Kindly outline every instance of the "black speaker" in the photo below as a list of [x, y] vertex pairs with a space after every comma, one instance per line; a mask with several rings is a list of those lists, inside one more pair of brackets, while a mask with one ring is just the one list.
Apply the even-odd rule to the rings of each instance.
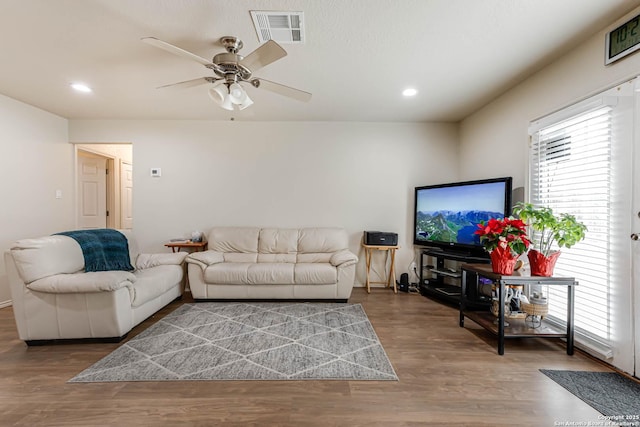
[[398, 289], [403, 292], [409, 292], [409, 282], [408, 273], [402, 273], [400, 277], [400, 282], [396, 284], [398, 284]]

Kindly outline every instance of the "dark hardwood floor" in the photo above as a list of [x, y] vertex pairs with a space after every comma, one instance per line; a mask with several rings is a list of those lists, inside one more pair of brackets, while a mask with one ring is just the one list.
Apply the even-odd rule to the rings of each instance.
[[[381, 381], [209, 381], [67, 384], [68, 380], [121, 345], [88, 343], [28, 347], [18, 339], [11, 308], [0, 309], [0, 425], [95, 426], [183, 426], [403, 426], [553, 426], [561, 422], [598, 421], [599, 413], [539, 372], [539, 368], [606, 371], [611, 369], [578, 351], [569, 357], [561, 340], [529, 339], [507, 339], [504, 357], [497, 354], [495, 337], [469, 321], [460, 329], [456, 309], [415, 294], [400, 293], [395, 295], [388, 289], [373, 289], [369, 295], [361, 288], [355, 288], [350, 301], [362, 304], [382, 343], [399, 378], [397, 382]], [[170, 305], [134, 329], [129, 339], [189, 299], [185, 298]]]

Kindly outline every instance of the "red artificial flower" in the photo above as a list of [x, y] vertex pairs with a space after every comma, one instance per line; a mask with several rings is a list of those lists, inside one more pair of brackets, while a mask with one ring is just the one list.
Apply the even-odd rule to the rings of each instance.
[[480, 236], [480, 240], [487, 251], [500, 250], [498, 251], [508, 250], [513, 255], [519, 255], [527, 251], [530, 245], [530, 241], [526, 235], [526, 225], [522, 220], [513, 218], [500, 218], [502, 219], [491, 218], [489, 221], [478, 224], [475, 234]]

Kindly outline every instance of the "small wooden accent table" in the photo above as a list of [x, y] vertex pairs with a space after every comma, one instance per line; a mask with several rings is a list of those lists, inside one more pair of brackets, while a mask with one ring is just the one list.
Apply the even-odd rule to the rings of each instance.
[[172, 252], [179, 252], [182, 248], [189, 249], [193, 249], [196, 251], [205, 251], [207, 246], [207, 241], [197, 242], [193, 242], [189, 240], [188, 241], [172, 242], [166, 243], [164, 246], [172, 249]]
[[[367, 292], [370, 293], [370, 283], [379, 284], [384, 284], [388, 287], [391, 287], [391, 283], [393, 280], [393, 290], [395, 294], [397, 291], [395, 276], [395, 253], [399, 246], [367, 245], [363, 243], [362, 245], [365, 251], [366, 267], [366, 282]], [[383, 251], [387, 251], [387, 259], [390, 258], [390, 270], [386, 281], [383, 282], [379, 281], [370, 281], [370, 273], [372, 254], [373, 250]], [[386, 258], [385, 260], [385, 271], [386, 269]]]

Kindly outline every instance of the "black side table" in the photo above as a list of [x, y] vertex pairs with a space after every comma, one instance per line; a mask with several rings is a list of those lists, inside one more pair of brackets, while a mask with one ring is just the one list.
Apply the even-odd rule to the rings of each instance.
[[[521, 272], [517, 270], [512, 276], [505, 276], [493, 272], [490, 265], [482, 264], [463, 264], [461, 268], [462, 274], [459, 313], [459, 326], [464, 328], [464, 318], [466, 317], [498, 336], [498, 355], [504, 355], [504, 338], [527, 337], [566, 338], [568, 355], [573, 355], [574, 351], [574, 287], [579, 284], [573, 277], [551, 277], [531, 276], [528, 271]], [[506, 329], [504, 324], [505, 316], [504, 303], [505, 289], [507, 285], [536, 285], [567, 286], [567, 313], [566, 330], [563, 330], [543, 321], [540, 327], [536, 328], [528, 327], [522, 319], [509, 319], [510, 324]], [[471, 311], [466, 310], [466, 295], [468, 272], [476, 273], [475, 277], [481, 276], [490, 279], [498, 286], [499, 305], [497, 325], [493, 322], [497, 319], [489, 312]]]

